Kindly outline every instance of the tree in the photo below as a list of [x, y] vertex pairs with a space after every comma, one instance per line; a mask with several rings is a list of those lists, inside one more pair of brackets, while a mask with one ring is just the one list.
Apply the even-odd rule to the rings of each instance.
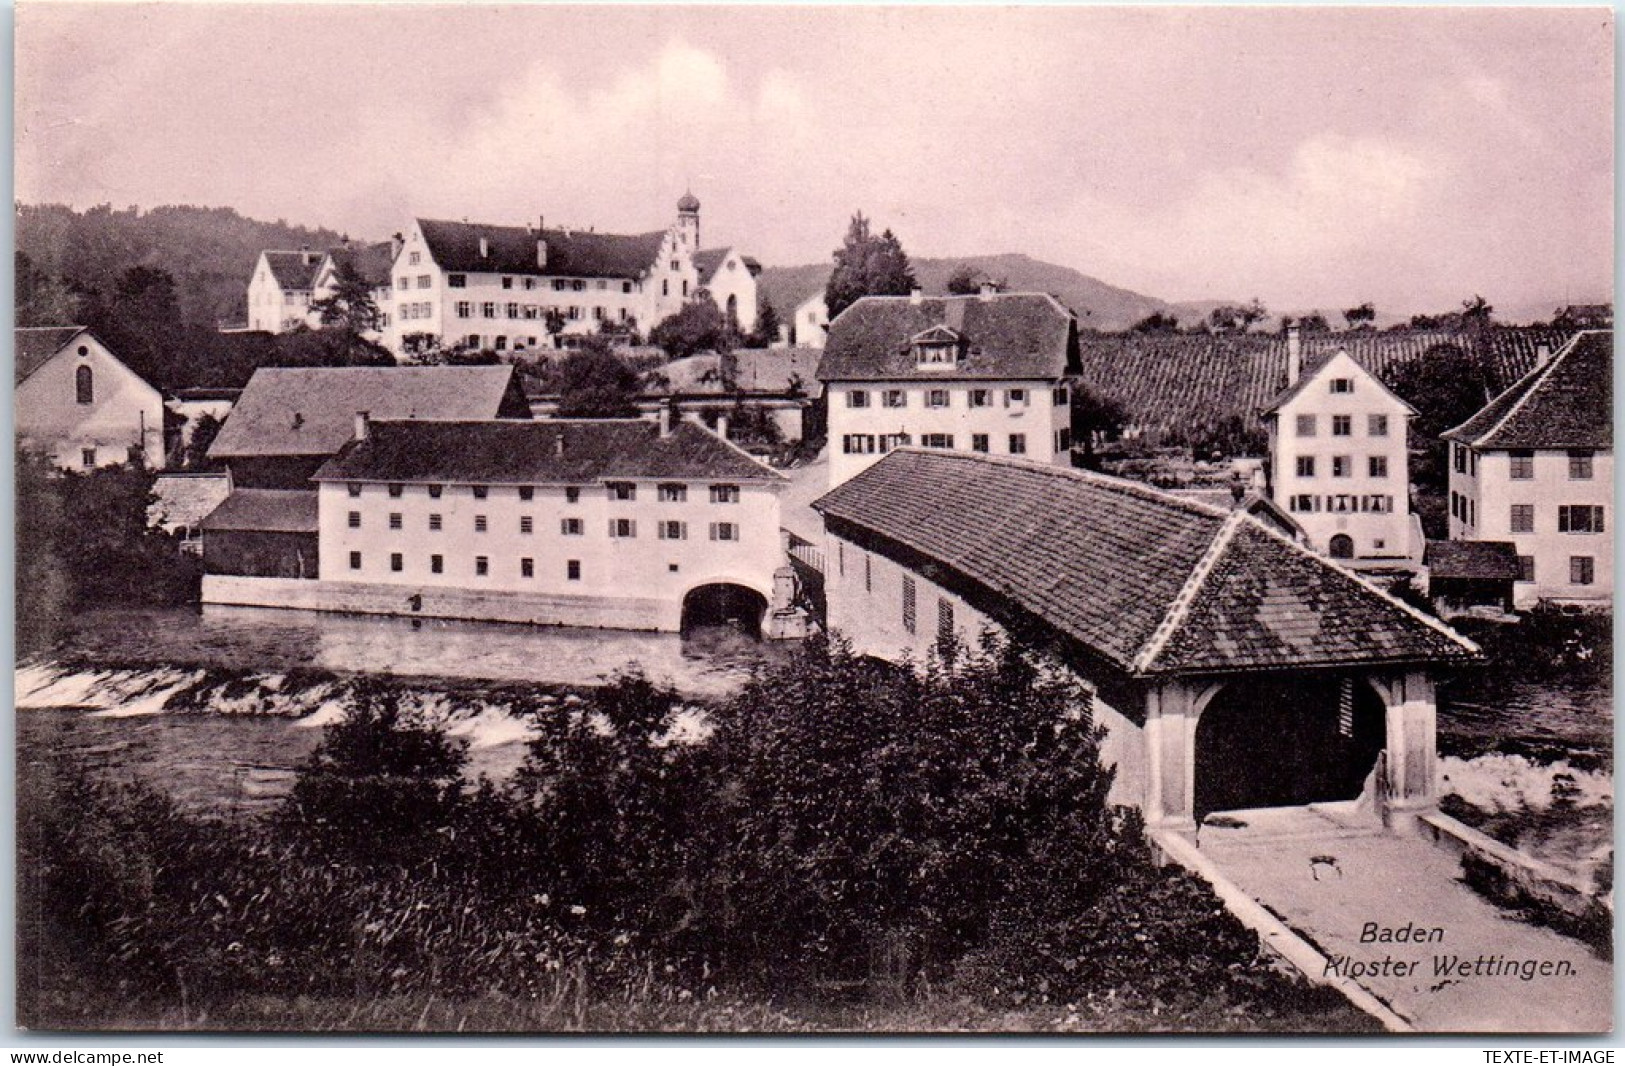
[[946, 291], [951, 295], [973, 295], [979, 292], [979, 272], [969, 264], [960, 264], [949, 278], [946, 285]]
[[223, 425], [223, 421], [210, 412], [205, 412], [199, 416], [185, 447], [183, 460], [183, 464], [187, 469], [196, 470], [214, 469], [207, 457], [207, 452]]
[[907, 295], [918, 285], [908, 259], [899, 242], [889, 229], [877, 237], [872, 234], [869, 220], [859, 212], [853, 216], [842, 247], [834, 252], [834, 267], [826, 288], [825, 301], [829, 316], [833, 319], [858, 299], [868, 295]]
[[1117, 439], [1129, 417], [1126, 408], [1117, 400], [1103, 396], [1079, 383], [1072, 387], [1070, 420], [1073, 440], [1081, 444], [1083, 451], [1082, 461], [1085, 468], [1100, 469], [1095, 451], [1097, 441]]
[[1480, 364], [1463, 348], [1450, 344], [1438, 344], [1428, 349], [1422, 356], [1407, 363], [1393, 364], [1384, 376], [1385, 383], [1418, 412], [1410, 425], [1410, 444], [1412, 455], [1412, 480], [1422, 487], [1439, 492], [1444, 491], [1448, 484], [1447, 449], [1439, 435], [1470, 418], [1487, 400], [1487, 384]]
[[1158, 311], [1143, 318], [1131, 328], [1132, 332], [1148, 334], [1171, 334], [1179, 332], [1179, 322], [1175, 315]]
[[1325, 316], [1317, 311], [1306, 316], [1302, 316], [1296, 321], [1301, 333], [1323, 333], [1330, 332], [1330, 326]]
[[634, 417], [639, 413], [635, 402], [639, 391], [639, 375], [611, 351], [609, 345], [600, 338], [592, 337], [564, 358], [559, 368], [560, 398], [558, 416], [564, 418], [607, 418]]
[[275, 335], [275, 353], [269, 365], [298, 367], [345, 366], [395, 366], [396, 361], [393, 355], [385, 348], [345, 329], [335, 328], [310, 329], [302, 327], [291, 332]]
[[25, 253], [18, 251], [15, 255], [16, 313], [16, 325], [20, 327], [66, 325], [79, 324], [81, 299], [62, 281], [37, 268]]
[[758, 298], [758, 307], [755, 327], [752, 332], [746, 339], [746, 346], [759, 348], [768, 347], [778, 342], [782, 324], [777, 310], [765, 292], [760, 292]]
[[1254, 297], [1249, 303], [1237, 305], [1222, 305], [1213, 309], [1208, 318], [1208, 325], [1216, 332], [1247, 332], [1256, 323], [1267, 317], [1268, 311], [1258, 298]]
[[1349, 329], [1354, 329], [1360, 326], [1367, 326], [1374, 322], [1376, 311], [1372, 302], [1368, 301], [1360, 305], [1344, 310], [1342, 314]]
[[373, 297], [371, 286], [358, 272], [350, 255], [338, 255], [335, 260], [336, 264], [334, 287], [331, 294], [311, 304], [311, 309], [316, 312], [323, 327], [336, 327], [357, 335], [377, 331], [382, 326], [382, 315]]
[[1486, 327], [1492, 324], [1494, 308], [1480, 295], [1475, 294], [1472, 298], [1462, 301], [1462, 321], [1465, 326], [1476, 328]]
[[726, 351], [734, 346], [736, 334], [714, 302], [705, 297], [697, 297], [684, 304], [678, 312], [668, 317], [651, 330], [649, 337], [651, 343], [665, 350], [671, 359], [684, 358], [705, 350]]

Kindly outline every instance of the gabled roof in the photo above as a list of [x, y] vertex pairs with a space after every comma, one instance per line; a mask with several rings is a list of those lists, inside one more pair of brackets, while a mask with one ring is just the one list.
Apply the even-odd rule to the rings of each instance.
[[276, 490], [239, 488], [234, 490], [219, 506], [201, 521], [203, 531], [234, 531], [304, 533], [318, 533], [318, 497], [316, 492], [307, 490]]
[[1510, 542], [1464, 540], [1427, 541], [1422, 562], [1433, 579], [1515, 580], [1522, 575], [1516, 546]]
[[[1074, 316], [1050, 296], [1039, 294], [999, 294], [990, 296], [934, 297], [864, 297], [847, 308], [831, 322], [818, 377], [824, 381], [872, 381], [945, 378], [1055, 380], [1077, 369], [1077, 334]], [[968, 348], [951, 370], [919, 370], [910, 342], [936, 326], [956, 330]]]
[[[638, 279], [654, 267], [667, 231], [627, 235], [556, 229], [535, 230], [522, 226], [499, 226], [419, 218], [418, 224], [435, 262], [445, 271], [564, 277]], [[546, 265], [539, 263], [538, 240], [546, 243]], [[486, 240], [486, 256], [480, 256], [480, 239]]]
[[1133, 676], [1401, 663], [1448, 663], [1474, 660], [1479, 653], [1471, 642], [1263, 525], [1244, 511], [1227, 512], [1126, 481], [1075, 470], [998, 458], [898, 449], [813, 503], [828, 521], [852, 524], [925, 556], [1049, 625]]
[[1442, 434], [1444, 438], [1481, 450], [1557, 448], [1611, 448], [1613, 419], [1611, 409], [1613, 345], [1612, 331], [1581, 331], [1543, 366], [1537, 367], [1495, 398], [1466, 422]]
[[22, 327], [14, 329], [15, 357], [15, 384], [20, 384], [81, 334], [89, 332], [84, 326], [52, 326], [48, 327]]
[[695, 251], [692, 256], [694, 265], [697, 272], [699, 285], [703, 287], [709, 285], [733, 249], [725, 247]]
[[1385, 385], [1379, 378], [1357, 362], [1344, 349], [1333, 353], [1313, 368], [1305, 367], [1300, 372], [1298, 381], [1290, 385], [1283, 391], [1261, 412], [1261, 416], [1269, 416], [1303, 393], [1313, 384], [1326, 379], [1328, 368], [1340, 361], [1358, 375], [1360, 379], [1377, 388], [1412, 415], [1416, 413], [1414, 408]]
[[317, 471], [314, 480], [498, 484], [591, 483], [607, 479], [671, 478], [676, 479], [781, 481], [783, 476], [703, 427], [683, 420], [665, 437], [654, 420], [612, 420], [460, 421], [389, 421], [372, 423], [368, 439], [348, 444]]
[[328, 253], [336, 266], [347, 262], [353, 267], [360, 278], [372, 288], [390, 288], [394, 251], [392, 242], [386, 242], [335, 248]]
[[207, 453], [214, 459], [306, 455], [331, 455], [353, 437], [356, 413], [365, 410], [373, 419], [528, 417], [528, 409], [511, 366], [427, 367], [257, 368]]
[[[741, 393], [783, 394], [795, 386], [810, 395], [817, 391], [816, 372], [821, 353], [816, 349], [801, 347], [766, 349], [740, 349], [732, 353], [734, 382]], [[645, 390], [658, 395], [724, 393], [723, 357], [714, 352], [674, 360], [657, 369], [664, 383]]]
[[284, 291], [312, 289], [316, 274], [324, 258], [324, 253], [309, 250], [297, 251], [266, 250], [262, 254], [280, 288]]

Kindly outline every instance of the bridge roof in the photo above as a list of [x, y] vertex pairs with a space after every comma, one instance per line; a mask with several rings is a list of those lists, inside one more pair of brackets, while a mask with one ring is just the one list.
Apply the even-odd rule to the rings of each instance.
[[1103, 475], [991, 457], [899, 449], [813, 503], [827, 519], [854, 525], [920, 554], [1078, 641], [1133, 676], [1428, 662], [1464, 662], [1478, 658], [1477, 647], [1444, 626], [1269, 528], [1245, 511], [1229, 511]]

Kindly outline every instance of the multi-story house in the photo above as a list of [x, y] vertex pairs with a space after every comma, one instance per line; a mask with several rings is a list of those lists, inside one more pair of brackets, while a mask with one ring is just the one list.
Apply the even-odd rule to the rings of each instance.
[[355, 438], [317, 472], [321, 579], [315, 603], [326, 609], [669, 631], [725, 616], [758, 628], [774, 595], [775, 573], [784, 563], [779, 530], [779, 496], [785, 477], [696, 423], [676, 420], [480, 421], [373, 421], [363, 414], [356, 417]]
[[[665, 230], [630, 235], [561, 228], [503, 226], [418, 218], [403, 236], [393, 264], [394, 304], [384, 343], [399, 355], [427, 343], [508, 352], [569, 344], [571, 338], [608, 328], [646, 332], [698, 294], [703, 286], [696, 257], [734, 275], [749, 273], [748, 262], [734, 251], [701, 252], [699, 200], [687, 193], [678, 203], [677, 222]], [[731, 282], [712, 277], [712, 291], [723, 309], [731, 295], [740, 320], [754, 322], [754, 280]], [[556, 340], [548, 327], [551, 312], [563, 326]]]
[[155, 470], [164, 467], [164, 399], [158, 390], [122, 362], [89, 330], [79, 326], [19, 328], [14, 331], [16, 357], [14, 407], [18, 442], [24, 448], [45, 456], [62, 469], [83, 470], [135, 461]]
[[1301, 371], [1294, 327], [1289, 338], [1289, 388], [1261, 415], [1269, 434], [1271, 497], [1301, 526], [1311, 548], [1362, 569], [1404, 568], [1419, 556], [1421, 540], [1409, 506], [1407, 427], [1414, 410], [1342, 350], [1310, 372]]
[[276, 333], [288, 332], [309, 323], [314, 282], [328, 254], [308, 249], [297, 251], [262, 250], [248, 285], [248, 330]]
[[[311, 304], [316, 303], [335, 294], [340, 268], [349, 268], [366, 284], [379, 314], [379, 329], [366, 332], [366, 339], [379, 341], [387, 330], [393, 303], [393, 290], [391, 270], [395, 249], [392, 241], [352, 246], [347, 242], [343, 246], [330, 250], [323, 258], [311, 282]], [[307, 316], [306, 324], [313, 328], [321, 327], [320, 314], [312, 309]]]
[[1049, 295], [995, 293], [989, 285], [979, 295], [943, 297], [865, 297], [844, 310], [831, 324], [817, 377], [826, 384], [831, 487], [839, 485], [896, 447], [911, 445], [943, 450], [1019, 457], [1033, 462], [1071, 465], [1071, 379], [1078, 371], [1078, 335], [1075, 317]]
[[1450, 539], [1505, 542], [1515, 545], [1520, 571], [1514, 587], [1515, 604], [1526, 607], [1540, 600], [1603, 604], [1611, 602], [1613, 543], [1608, 527], [1612, 505], [1612, 333], [1603, 330], [1579, 332], [1568, 344], [1498, 396], [1466, 422], [1442, 434], [1450, 448]]

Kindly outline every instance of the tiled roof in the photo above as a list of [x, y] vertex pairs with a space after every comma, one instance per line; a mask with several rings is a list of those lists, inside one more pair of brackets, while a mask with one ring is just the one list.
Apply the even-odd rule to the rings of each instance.
[[1129, 673], [1140, 675], [1472, 659], [1477, 649], [1443, 627], [1267, 528], [1243, 511], [1227, 512], [1132, 483], [1075, 470], [983, 457], [901, 448], [824, 496], [813, 505], [828, 518], [855, 524], [920, 553], [1024, 609]]
[[330, 253], [337, 265], [348, 261], [364, 281], [372, 288], [390, 288], [394, 251], [392, 242], [387, 242], [336, 248]]
[[318, 508], [317, 493], [313, 491], [252, 489], [235, 489], [212, 513], [202, 520], [201, 527], [204, 531], [236, 531], [302, 533], [318, 533]]
[[166, 473], [157, 475], [152, 490], [154, 499], [149, 508], [149, 518], [167, 529], [197, 526], [227, 498], [231, 487], [228, 475], [221, 473], [184, 474]]
[[[1251, 422], [1287, 385], [1287, 344], [1281, 334], [1188, 334], [1084, 333], [1080, 338], [1081, 380], [1092, 392], [1120, 403], [1129, 412], [1131, 424], [1167, 431], [1214, 424], [1234, 415]], [[1367, 330], [1302, 334], [1303, 375], [1310, 376], [1340, 349], [1381, 380], [1394, 366], [1413, 362], [1432, 349], [1446, 344], [1463, 350], [1481, 366], [1491, 389], [1504, 389], [1534, 366], [1539, 348], [1557, 349], [1571, 337], [1573, 331], [1516, 327], [1494, 327], [1487, 330]]]
[[1586, 331], [1577, 335], [1543, 367], [1537, 367], [1495, 398], [1467, 421], [1442, 436], [1478, 449], [1611, 448], [1613, 419], [1611, 409], [1613, 345], [1611, 331]]
[[277, 283], [284, 290], [311, 290], [317, 272], [324, 257], [323, 253], [314, 251], [280, 251], [266, 250], [263, 254]]
[[15, 383], [19, 384], [86, 329], [81, 326], [55, 326], [51, 327], [27, 327], [14, 329], [15, 357]]
[[[1264, 415], [1272, 414], [1293, 400], [1321, 378], [1321, 374], [1337, 356], [1347, 354], [1346, 349], [1339, 349], [1313, 367], [1302, 367], [1297, 382], [1289, 385], [1274, 398], [1263, 411]], [[1374, 374], [1356, 362], [1356, 369], [1365, 375], [1366, 380], [1397, 403], [1404, 406], [1412, 415], [1416, 413], [1414, 407], [1398, 396]]]
[[[766, 349], [739, 349], [732, 354], [735, 364], [734, 378], [739, 391], [776, 394], [787, 392], [795, 384], [808, 395], [818, 392], [816, 376], [820, 353], [817, 349], [794, 347]], [[648, 391], [660, 394], [723, 394], [722, 357], [713, 352], [674, 360], [658, 369], [666, 383]]]
[[590, 483], [605, 479], [665, 478], [715, 480], [782, 480], [782, 476], [715, 434], [692, 422], [682, 421], [664, 438], [656, 421], [627, 419], [621, 420], [455, 421], [374, 422], [368, 439], [348, 445], [319, 469], [314, 480], [349, 480], [475, 484]]
[[261, 456], [331, 455], [353, 437], [355, 413], [365, 410], [374, 419], [528, 417], [528, 409], [510, 366], [430, 367], [257, 368], [210, 448], [209, 457], [219, 459]]
[[[445, 271], [590, 278], [639, 279], [655, 265], [666, 231], [624, 235], [577, 230], [547, 229], [539, 232], [523, 226], [499, 226], [424, 219], [417, 222], [435, 262]], [[538, 237], [546, 242], [546, 266], [539, 264]], [[485, 238], [487, 255], [480, 256], [480, 239]]]
[[[1051, 297], [1040, 294], [1000, 294], [989, 297], [864, 297], [843, 311], [830, 325], [818, 378], [823, 381], [986, 379], [1055, 380], [1076, 369], [1076, 324], [1071, 314]], [[947, 327], [963, 337], [966, 348], [956, 367], [951, 370], [919, 370], [909, 340], [935, 327]]]
[[724, 262], [730, 250], [726, 248], [697, 250], [693, 255], [693, 262], [697, 273], [699, 286], [708, 286], [711, 281]]
[[1515, 580], [1521, 575], [1516, 546], [1509, 542], [1462, 540], [1428, 541], [1425, 548], [1423, 562], [1431, 578], [1462, 579]]

